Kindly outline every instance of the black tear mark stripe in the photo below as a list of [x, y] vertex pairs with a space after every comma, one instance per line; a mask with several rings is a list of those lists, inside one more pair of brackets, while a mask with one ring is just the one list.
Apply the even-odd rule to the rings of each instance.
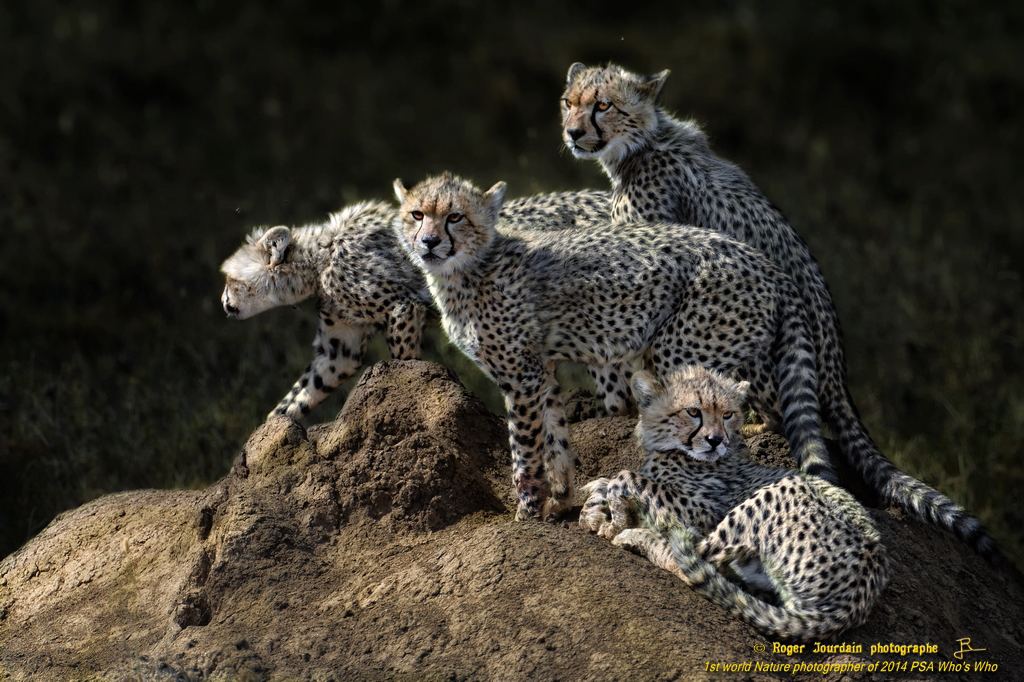
[[692, 447], [693, 440], [702, 428], [703, 424], [703, 418], [702, 414], [701, 414], [696, 428], [690, 433], [686, 442], [688, 447]]
[[[451, 244], [451, 248], [448, 257], [454, 256], [457, 252], [456, 241], [449, 228], [450, 222], [446, 219], [444, 228]], [[469, 227], [476, 228], [476, 225], [469, 220], [468, 216], [464, 216], [463, 219]]]
[[[689, 435], [686, 443], [688, 447], [692, 447], [693, 440], [703, 426], [703, 411], [700, 411], [698, 425]], [[704, 404], [703, 396], [698, 392], [697, 396], [698, 404]]]
[[595, 102], [592, 109], [591, 120], [597, 134], [599, 141], [603, 141], [603, 132], [597, 122], [597, 115], [598, 111], [597, 109], [599, 101], [599, 94], [597, 89], [595, 89]]

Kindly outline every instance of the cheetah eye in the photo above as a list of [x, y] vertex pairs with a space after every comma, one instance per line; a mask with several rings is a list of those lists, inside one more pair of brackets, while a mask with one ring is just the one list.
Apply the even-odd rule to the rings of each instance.
[[463, 214], [457, 213], [453, 213], [448, 215], [447, 221], [449, 224], [453, 224], [461, 222], [463, 218]]
[[423, 212], [416, 210], [411, 212], [411, 215], [415, 221], [422, 221], [424, 217], [424, 216]]
[[688, 415], [695, 418], [700, 417], [701, 413], [700, 409], [696, 408], [687, 408], [686, 411]]
[[730, 419], [734, 416], [734, 412], [729, 411], [731, 412], [727, 412], [723, 413], [723, 419], [728, 420]]
[[563, 106], [568, 109], [573, 107], [572, 106], [572, 105], [568, 98], [563, 98], [562, 101]]
[[596, 105], [596, 109], [601, 112], [607, 111], [611, 106], [610, 102], [603, 101], [599, 101]]

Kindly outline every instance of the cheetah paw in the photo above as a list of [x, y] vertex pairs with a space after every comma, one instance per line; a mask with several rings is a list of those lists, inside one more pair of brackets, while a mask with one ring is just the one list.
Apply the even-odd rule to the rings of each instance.
[[582, 529], [588, 532], [597, 533], [603, 524], [607, 523], [610, 519], [610, 514], [606, 503], [596, 502], [592, 503], [589, 501], [581, 510], [579, 518], [579, 524]]
[[604, 538], [612, 541], [626, 529], [621, 525], [611, 520], [608, 520], [600, 524], [597, 530], [597, 535]]
[[516, 509], [515, 517], [515, 521], [519, 522], [533, 520], [537, 519], [537, 514], [524, 507], [520, 507]]
[[572, 508], [572, 504], [571, 497], [559, 498], [552, 496], [545, 501], [542, 508], [541, 518], [550, 521], [555, 520]]
[[655, 531], [645, 528], [628, 528], [620, 531], [611, 539], [613, 545], [618, 546], [637, 554], [644, 555], [645, 553], [643, 550], [653, 542], [660, 540], [660, 536]]

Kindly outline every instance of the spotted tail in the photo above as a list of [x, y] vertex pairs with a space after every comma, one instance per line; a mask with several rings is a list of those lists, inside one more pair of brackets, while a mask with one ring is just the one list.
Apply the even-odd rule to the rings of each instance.
[[888, 502], [901, 508], [917, 518], [947, 529], [963, 540], [990, 563], [999, 566], [1011, 566], [980, 522], [943, 494], [900, 470], [878, 450], [860, 420], [848, 391], [844, 390], [829, 411], [830, 426], [839, 437], [840, 446], [846, 458], [870, 486]]
[[[682, 527], [675, 527], [667, 531], [666, 538], [671, 561], [675, 565], [667, 568], [679, 576], [695, 591], [769, 636], [781, 639], [810, 640], [828, 638], [861, 624], [867, 616], [867, 610], [855, 608], [852, 602], [843, 608], [836, 608], [834, 604], [825, 609], [779, 606], [765, 602], [724, 577], [714, 566], [700, 555], [692, 532]], [[865, 602], [872, 605], [885, 584], [884, 577], [876, 581], [872, 578], [866, 588], [874, 592]], [[864, 551], [878, 553], [877, 559], [884, 562], [884, 548], [878, 543], [869, 547]], [[664, 568], [664, 562], [648, 556]]]
[[804, 310], [794, 303], [800, 300], [796, 295], [787, 298], [775, 348], [778, 395], [782, 416], [782, 425], [791, 450], [802, 471], [822, 478], [832, 483], [837, 483], [838, 479], [822, 435], [815, 347], [810, 339], [809, 327]]

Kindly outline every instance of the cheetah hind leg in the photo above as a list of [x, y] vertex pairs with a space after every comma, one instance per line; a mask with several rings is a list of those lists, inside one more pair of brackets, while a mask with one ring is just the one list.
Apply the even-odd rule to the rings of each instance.
[[631, 393], [629, 387], [629, 382], [635, 369], [628, 362], [614, 362], [603, 366], [591, 366], [587, 368], [595, 384], [596, 392], [595, 398], [601, 405], [603, 412], [594, 416], [627, 416], [634, 413]]
[[741, 426], [741, 436], [745, 438], [768, 433], [784, 434], [773, 377], [770, 369], [772, 365], [770, 359], [762, 353], [756, 360], [732, 373], [736, 381], [748, 381], [750, 387], [745, 401], [749, 409], [748, 422]]
[[779, 603], [779, 596], [776, 583], [768, 573], [759, 553], [754, 548], [744, 545], [732, 545], [719, 543], [716, 536], [713, 532], [707, 539], [698, 545], [698, 552], [717, 568], [720, 573], [731, 581], [741, 586], [748, 592], [769, 603]]
[[776, 584], [768, 574], [759, 556], [751, 554], [744, 556], [738, 556], [730, 561], [726, 567], [720, 567], [720, 571], [729, 578], [743, 586], [746, 591], [769, 603], [778, 603], [779, 599]]

